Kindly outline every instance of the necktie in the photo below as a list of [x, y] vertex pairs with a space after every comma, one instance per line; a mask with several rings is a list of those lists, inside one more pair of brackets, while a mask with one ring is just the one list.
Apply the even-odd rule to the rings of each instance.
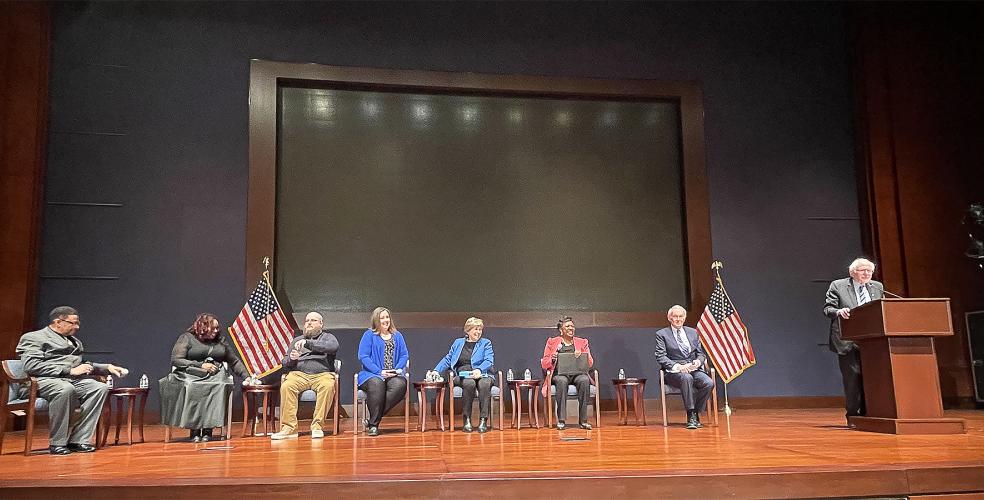
[[690, 346], [684, 334], [682, 329], [676, 331], [676, 337], [682, 353], [684, 357], [688, 356], [690, 352]]
[[862, 285], [858, 287], [858, 301], [859, 305], [862, 305], [870, 301], [870, 299], [865, 286]]

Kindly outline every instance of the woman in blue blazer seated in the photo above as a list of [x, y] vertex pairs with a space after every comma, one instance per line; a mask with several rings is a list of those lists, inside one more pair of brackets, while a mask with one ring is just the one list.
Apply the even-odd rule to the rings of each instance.
[[383, 307], [377, 307], [372, 313], [371, 328], [365, 331], [359, 345], [359, 358], [363, 367], [358, 376], [359, 388], [366, 393], [366, 402], [369, 414], [366, 424], [368, 436], [377, 436], [379, 423], [384, 415], [404, 399], [408, 382], [404, 376], [409, 360], [409, 353], [402, 335], [396, 328], [389, 310]]
[[464, 324], [465, 337], [459, 338], [452, 343], [449, 353], [438, 363], [434, 370], [439, 373], [444, 373], [453, 368], [455, 375], [454, 384], [461, 387], [463, 403], [462, 410], [464, 432], [472, 432], [471, 416], [473, 402], [477, 392], [479, 399], [480, 414], [478, 428], [480, 434], [488, 431], [489, 410], [491, 405], [491, 391], [494, 381], [491, 371], [494, 364], [494, 353], [491, 341], [483, 337], [484, 322], [479, 318], [471, 317]]

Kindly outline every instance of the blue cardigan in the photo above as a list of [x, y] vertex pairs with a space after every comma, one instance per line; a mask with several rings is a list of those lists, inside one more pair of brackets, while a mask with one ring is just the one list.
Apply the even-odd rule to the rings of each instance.
[[[364, 333], [360, 342], [358, 353], [363, 367], [358, 376], [358, 384], [360, 385], [371, 378], [383, 378], [381, 374], [383, 369], [385, 345], [384, 341], [369, 328]], [[395, 331], [392, 336], [395, 342], [394, 361], [393, 369], [399, 370], [401, 376], [406, 369], [409, 361], [409, 353], [403, 337], [399, 331]]]
[[[494, 353], [491, 341], [484, 337], [479, 339], [474, 348], [471, 359], [472, 367], [481, 371], [484, 376], [490, 376], [490, 371], [493, 367], [494, 363]], [[463, 337], [455, 340], [452, 344], [449, 352], [437, 365], [433, 370], [443, 374], [452, 369], [457, 362], [465, 345], [466, 339]]]

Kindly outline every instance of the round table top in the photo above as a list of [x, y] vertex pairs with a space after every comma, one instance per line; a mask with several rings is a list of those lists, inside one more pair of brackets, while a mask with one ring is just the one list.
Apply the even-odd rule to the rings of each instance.
[[274, 392], [279, 390], [279, 386], [271, 384], [254, 384], [256, 385], [242, 386], [242, 392], [263, 393], [270, 392]]
[[444, 381], [437, 382], [433, 381], [413, 381], [413, 387], [417, 389], [438, 389], [446, 387], [446, 382]]
[[539, 386], [542, 380], [536, 379], [529, 379], [531, 380], [523, 379], [515, 379], [506, 382], [511, 386], [532, 387]]
[[110, 389], [109, 394], [115, 396], [127, 396], [132, 395], [145, 394], [149, 393], [149, 388], [122, 387]]
[[623, 379], [612, 379], [612, 383], [615, 385], [638, 385], [645, 384], [647, 379], [645, 378], [640, 378], [628, 377]]

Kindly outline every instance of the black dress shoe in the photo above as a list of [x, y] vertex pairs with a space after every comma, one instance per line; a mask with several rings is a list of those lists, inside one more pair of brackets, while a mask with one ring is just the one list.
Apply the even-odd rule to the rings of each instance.
[[556, 426], [557, 430], [564, 430], [566, 427], [566, 423], [563, 421], [558, 421]]
[[462, 430], [469, 433], [473, 431], [473, 427], [472, 425], [469, 417], [464, 417]]
[[378, 427], [374, 426], [369, 426], [367, 431], [367, 435], [371, 437], [374, 437], [379, 435]]
[[72, 443], [68, 443], [67, 447], [70, 451], [75, 452], [84, 453], [88, 453], [96, 451], [96, 447], [91, 445], [82, 443], [80, 444]]
[[67, 455], [71, 454], [71, 450], [65, 446], [49, 446], [49, 453], [53, 455]]
[[480, 418], [478, 429], [479, 434], [480, 433], [484, 433], [488, 431], [489, 430], [488, 423], [488, 419], [486, 418]]
[[591, 424], [587, 422], [581, 422], [579, 425], [581, 429], [587, 430], [591, 430], [592, 428]]

